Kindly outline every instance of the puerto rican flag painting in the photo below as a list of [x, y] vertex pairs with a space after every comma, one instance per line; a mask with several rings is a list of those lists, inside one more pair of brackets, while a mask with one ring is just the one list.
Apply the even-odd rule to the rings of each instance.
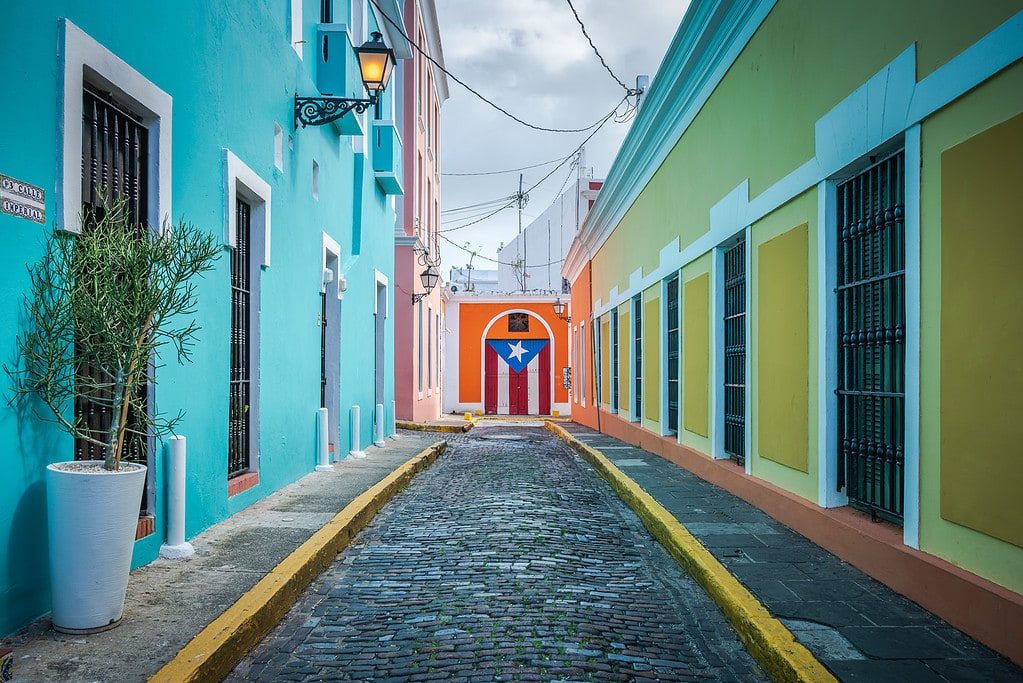
[[485, 397], [484, 406], [486, 414], [511, 415], [545, 415], [551, 412], [551, 368], [549, 339], [490, 339], [485, 342]]

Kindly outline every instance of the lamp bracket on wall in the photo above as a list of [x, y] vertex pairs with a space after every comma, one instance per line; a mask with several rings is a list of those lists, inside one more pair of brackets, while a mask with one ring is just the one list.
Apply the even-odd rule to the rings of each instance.
[[365, 112], [376, 103], [377, 97], [375, 92], [367, 99], [359, 99], [335, 97], [301, 97], [296, 94], [295, 99], [295, 127], [301, 124], [303, 128], [309, 125], [318, 126], [330, 123], [341, 118], [350, 111], [360, 114]]

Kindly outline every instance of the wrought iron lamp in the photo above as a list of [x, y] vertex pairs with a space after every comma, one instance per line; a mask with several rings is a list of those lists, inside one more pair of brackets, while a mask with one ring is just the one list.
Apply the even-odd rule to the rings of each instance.
[[435, 287], [439, 279], [440, 275], [435, 266], [431, 264], [420, 274], [420, 279], [425, 292], [417, 293], [412, 293], [412, 303], [415, 304], [419, 302], [431, 292]]
[[387, 87], [395, 62], [394, 52], [382, 41], [382, 34], [374, 32], [369, 40], [356, 50], [363, 82], [369, 95], [368, 99], [347, 98], [331, 96], [317, 97], [305, 97], [295, 96], [295, 127], [311, 125], [323, 125], [339, 119], [351, 111], [361, 114], [377, 102], [380, 93]]
[[420, 279], [425, 292], [412, 294], [412, 303], [415, 304], [420, 301], [432, 291], [439, 281], [440, 274], [437, 268], [440, 262], [440, 258], [439, 253], [435, 259], [431, 257], [430, 250], [417, 241], [417, 245], [413, 249], [417, 256], [418, 263], [427, 267], [420, 275]]
[[555, 315], [560, 319], [566, 322], [571, 322], [571, 316], [566, 314], [567, 312], [567, 303], [560, 301], [560, 295], [552, 305]]

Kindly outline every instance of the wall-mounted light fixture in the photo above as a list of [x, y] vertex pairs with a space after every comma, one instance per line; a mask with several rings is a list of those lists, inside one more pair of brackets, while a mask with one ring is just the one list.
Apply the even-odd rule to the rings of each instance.
[[566, 303], [561, 301], [559, 296], [552, 305], [555, 315], [560, 319], [566, 322], [571, 322], [571, 317], [567, 313], [568, 307]]
[[440, 275], [438, 271], [433, 265], [429, 265], [420, 275], [420, 279], [425, 292], [417, 293], [412, 293], [412, 303], [416, 304], [429, 294], [435, 287], [439, 279]]
[[440, 262], [440, 258], [439, 253], [435, 259], [431, 257], [429, 250], [423, 246], [417, 240], [416, 245], [413, 249], [417, 256], [418, 263], [427, 267], [420, 275], [420, 279], [425, 292], [417, 293], [412, 293], [412, 303], [415, 304], [419, 302], [431, 292], [437, 284], [440, 278], [440, 274], [437, 268]]
[[300, 124], [304, 127], [308, 125], [323, 125], [339, 119], [349, 112], [364, 113], [370, 106], [375, 105], [381, 92], [387, 87], [395, 62], [394, 52], [382, 42], [382, 34], [374, 32], [369, 40], [356, 50], [364, 86], [369, 94], [369, 99], [360, 99], [329, 96], [319, 97], [305, 97], [295, 96], [295, 129]]

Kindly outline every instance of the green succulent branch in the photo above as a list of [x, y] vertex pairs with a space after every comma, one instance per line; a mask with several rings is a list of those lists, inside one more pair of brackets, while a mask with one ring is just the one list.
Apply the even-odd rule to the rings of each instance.
[[[154, 370], [163, 347], [170, 346], [180, 363], [189, 360], [199, 327], [192, 317], [198, 308], [193, 277], [211, 270], [222, 252], [214, 237], [185, 222], [159, 230], [134, 224], [125, 202], [119, 201], [83, 216], [83, 234], [55, 232], [48, 237], [42, 258], [28, 268], [31, 286], [23, 299], [28, 323], [17, 339], [18, 367], [3, 366], [12, 380], [13, 401], [36, 396], [48, 410], [35, 414], [41, 419], [56, 423], [73, 436], [103, 448], [105, 469], [119, 469], [127, 433], [163, 435], [171, 432], [181, 415], [168, 420], [145, 406], [144, 387], [155, 383]], [[74, 416], [74, 401], [81, 398], [111, 412], [110, 428], [100, 435]]]

